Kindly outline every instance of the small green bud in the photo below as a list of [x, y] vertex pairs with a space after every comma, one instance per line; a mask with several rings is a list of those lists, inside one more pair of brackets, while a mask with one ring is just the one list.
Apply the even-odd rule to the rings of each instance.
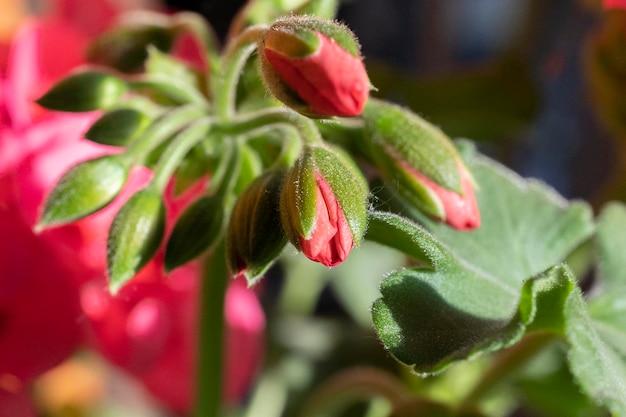
[[130, 279], [153, 257], [160, 246], [165, 230], [165, 208], [161, 196], [157, 190], [151, 187], [147, 187], [134, 194], [124, 205], [116, 215], [110, 228], [107, 243], [107, 263], [110, 282], [109, 287], [112, 293], [116, 293], [121, 287], [125, 283]]
[[92, 71], [85, 71], [83, 72], [75, 73], [65, 78], [55, 85], [36, 102], [42, 106], [52, 110], [71, 112], [83, 112], [101, 109], [105, 109], [118, 103], [122, 95], [127, 91], [127, 84], [119, 78], [111, 74], [102, 72]]
[[89, 129], [84, 136], [93, 142], [105, 145], [116, 146], [125, 146], [141, 132], [145, 130], [152, 120], [149, 116], [139, 110], [128, 108], [120, 108], [106, 113], [97, 120]]
[[167, 243], [165, 255], [165, 270], [170, 271], [192, 260], [216, 243], [221, 234], [224, 223], [224, 209], [222, 199], [216, 196], [204, 196], [193, 202], [184, 212], [177, 221]]
[[87, 216], [107, 206], [121, 191], [127, 180], [129, 172], [129, 166], [121, 161], [117, 156], [109, 155], [81, 163], [72, 167], [64, 174], [48, 196], [44, 204], [43, 213], [37, 227], [39, 229], [53, 225], [60, 225], [72, 222]]
[[246, 190], [240, 195], [235, 204], [228, 227], [227, 240], [227, 258], [230, 269], [234, 275], [244, 275], [250, 284], [260, 279], [276, 260], [282, 251], [287, 241], [281, 226], [279, 207], [280, 192], [284, 175], [281, 170], [271, 170], [264, 173], [250, 184]]

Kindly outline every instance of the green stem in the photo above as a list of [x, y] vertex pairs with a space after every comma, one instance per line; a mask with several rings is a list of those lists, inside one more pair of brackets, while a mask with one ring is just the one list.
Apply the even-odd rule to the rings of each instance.
[[163, 94], [167, 97], [181, 104], [193, 104], [205, 109], [209, 109], [210, 105], [206, 98], [197, 90], [192, 87], [173, 79], [154, 74], [147, 74], [130, 81], [128, 83], [131, 89], [136, 90], [153, 89]]
[[223, 354], [224, 332], [224, 315], [225, 297], [229, 276], [225, 260], [225, 245], [223, 240], [206, 259], [203, 271], [199, 318], [199, 327], [197, 378], [195, 413], [194, 417], [216, 417], [220, 415], [223, 390]]
[[384, 397], [394, 409], [410, 401], [411, 395], [396, 377], [380, 369], [368, 367], [357, 367], [337, 373], [321, 386], [308, 400], [300, 414], [301, 417], [314, 417], [336, 415], [345, 410], [345, 407], [352, 403], [362, 400], [370, 400], [374, 397]]
[[553, 333], [543, 332], [533, 332], [525, 336], [520, 342], [501, 352], [483, 375], [481, 379], [460, 404], [458, 409], [470, 408], [499, 383], [508, 375], [518, 369], [537, 353], [557, 338]]
[[263, 36], [267, 29], [266, 26], [259, 25], [250, 27], [243, 32], [228, 45], [222, 63], [221, 69], [217, 75], [217, 79], [213, 80], [214, 90], [214, 103], [217, 115], [221, 121], [228, 120], [235, 114], [236, 102], [237, 85], [245, 64], [251, 54], [256, 48], [256, 42]]
[[191, 122], [203, 116], [203, 112], [194, 106], [182, 106], [166, 114], [156, 122], [149, 127], [138, 139], [133, 141], [127, 148], [125, 152], [124, 157], [139, 163], [153, 150], [169, 138], [180, 129]]
[[239, 150], [237, 148], [237, 144], [232, 141], [223, 144], [223, 150], [216, 170], [211, 179], [208, 189], [208, 193], [214, 195], [218, 196], [225, 200], [227, 196], [231, 191], [237, 179], [240, 166]]
[[156, 188], [162, 192], [170, 178], [186, 154], [201, 140], [205, 139], [210, 130], [212, 121], [211, 118], [205, 117], [179, 133], [172, 141], [164, 152], [154, 170], [154, 176], [152, 182]]
[[303, 143], [310, 145], [319, 145], [323, 143], [322, 137], [314, 121], [287, 108], [281, 107], [272, 107], [256, 112], [246, 114], [233, 120], [221, 127], [229, 134], [234, 135], [246, 134], [253, 129], [265, 128], [282, 124], [293, 126], [296, 128]]

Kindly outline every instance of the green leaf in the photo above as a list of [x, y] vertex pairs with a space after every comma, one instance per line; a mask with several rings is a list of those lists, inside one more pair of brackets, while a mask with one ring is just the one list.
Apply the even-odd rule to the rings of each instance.
[[114, 75], [102, 72], [92, 71], [86, 71], [73, 74], [65, 78], [53, 86], [50, 90], [37, 100], [38, 104], [49, 109], [70, 112], [83, 112], [101, 109], [105, 109], [118, 103], [120, 99], [127, 89], [126, 83]]
[[84, 136], [93, 142], [105, 145], [116, 146], [125, 146], [148, 126], [152, 120], [149, 116], [138, 110], [127, 108], [120, 108], [106, 113], [97, 120], [89, 129]]
[[87, 216], [107, 206], [121, 191], [128, 177], [129, 167], [116, 156], [105, 156], [78, 164], [71, 168], [64, 174], [46, 199], [41, 219], [37, 227], [38, 229], [52, 225], [59, 225], [71, 222]]
[[165, 267], [168, 272], [190, 261], [201, 254], [215, 243], [221, 234], [224, 223], [224, 211], [222, 199], [215, 196], [204, 196], [192, 203], [178, 219], [167, 243], [165, 255]]
[[[382, 298], [375, 302], [373, 308], [373, 319], [379, 335], [385, 345], [398, 360], [413, 367], [416, 372], [424, 374], [439, 372], [455, 361], [507, 347], [519, 340], [529, 325], [536, 321], [547, 323], [547, 328], [562, 326], [562, 313], [552, 316], [543, 312], [539, 307], [551, 306], [550, 311], [563, 309], [563, 303], [573, 286], [573, 279], [566, 274], [560, 274], [560, 267], [556, 267], [527, 281], [521, 290], [522, 295], [516, 308], [517, 296], [502, 288], [498, 288], [461, 264], [453, 264], [441, 271], [417, 270], [404, 270], [393, 273], [381, 283]], [[544, 300], [556, 301], [561, 303], [552, 305]]]
[[417, 210], [411, 211], [410, 207], [404, 208], [417, 219], [441, 242], [450, 248], [455, 257], [470, 265], [477, 267], [514, 293], [520, 288], [523, 281], [562, 261], [580, 244], [592, 235], [595, 229], [590, 206], [582, 201], [567, 201], [550, 187], [534, 179], [525, 179], [491, 159], [468, 152], [466, 161], [478, 184], [476, 194], [482, 219], [480, 228], [469, 232], [460, 232], [427, 217]]
[[568, 356], [570, 369], [576, 378], [585, 393], [596, 400], [599, 405], [606, 406], [616, 416], [626, 416], [626, 365], [624, 361], [624, 357], [619, 355], [610, 344], [606, 343], [603, 334], [590, 317], [584, 300], [580, 291], [576, 290], [571, 294], [566, 305], [566, 337], [570, 345]]
[[[457, 360], [506, 347], [520, 338], [530, 325], [535, 330], [563, 331], [563, 305], [574, 285], [573, 275], [563, 266], [550, 267], [560, 262], [593, 232], [590, 207], [581, 203], [568, 203], [547, 187], [535, 181], [522, 179], [510, 171], [485, 158], [474, 156], [467, 161], [480, 187], [478, 199], [483, 219], [481, 228], [471, 232], [459, 232], [416, 214], [440, 242], [442, 250], [434, 270], [420, 269], [396, 271], [381, 283], [382, 298], [373, 305], [373, 318], [379, 335], [392, 354], [421, 373], [437, 372]], [[424, 249], [432, 245], [432, 238], [420, 237]]]
[[107, 241], [107, 263], [110, 282], [109, 287], [111, 292], [115, 293], [144, 266], [154, 255], [160, 246], [165, 230], [165, 208], [160, 194], [153, 188], [147, 187], [134, 194], [124, 205], [117, 214], [112, 222]]

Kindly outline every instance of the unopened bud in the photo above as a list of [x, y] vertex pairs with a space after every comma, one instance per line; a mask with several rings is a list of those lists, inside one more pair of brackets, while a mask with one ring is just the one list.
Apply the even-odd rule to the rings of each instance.
[[227, 233], [227, 259], [233, 275], [244, 275], [249, 283], [253, 283], [262, 277], [263, 275], [276, 260], [286, 245], [287, 241], [280, 222], [279, 203], [280, 194], [284, 173], [279, 170], [271, 170], [264, 173], [250, 184], [237, 200], [233, 209]]
[[358, 42], [348, 28], [335, 22], [311, 17], [293, 15], [277, 21], [269, 29], [259, 44], [259, 54], [262, 72], [267, 86], [278, 99], [295, 110], [310, 117], [355, 116], [360, 114], [369, 96], [370, 84], [360, 53]]
[[458, 230], [470, 230], [480, 226], [480, 215], [474, 192], [472, 178], [453, 145], [442, 131], [405, 109], [379, 100], [370, 100], [364, 113], [367, 150], [369, 157], [379, 170], [384, 180], [393, 187], [404, 200], [434, 218], [445, 222]]
[[353, 246], [359, 245], [365, 231], [368, 188], [359, 170], [346, 158], [340, 152], [315, 146], [307, 148], [302, 156], [296, 163], [286, 179], [281, 196], [281, 219], [286, 233], [291, 242], [310, 259], [328, 266], [334, 266], [344, 261], [348, 256]]
[[130, 168], [117, 157], [109, 155], [84, 162], [72, 167], [64, 174], [50, 193], [45, 202], [42, 216], [37, 228], [42, 228], [47, 226], [64, 224], [72, 222], [87, 216], [107, 206], [121, 191], [127, 180]]
[[107, 243], [107, 263], [110, 282], [109, 286], [112, 293], [116, 293], [121, 287], [125, 283], [135, 275], [153, 257], [160, 246], [165, 232], [165, 208], [160, 193], [152, 187], [147, 187], [134, 194], [124, 205], [116, 215], [110, 227]]
[[71, 112], [83, 112], [101, 109], [105, 109], [118, 103], [120, 98], [127, 90], [126, 83], [119, 78], [109, 73], [94, 71], [85, 71], [73, 74], [65, 78], [55, 85], [36, 102], [42, 106], [52, 110]]

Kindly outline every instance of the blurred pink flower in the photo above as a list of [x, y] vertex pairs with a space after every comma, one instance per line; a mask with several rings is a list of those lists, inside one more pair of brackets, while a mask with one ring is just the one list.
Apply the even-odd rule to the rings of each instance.
[[605, 9], [616, 8], [626, 9], [626, 0], [604, 0], [603, 6]]
[[[95, 282], [82, 288], [81, 298], [83, 309], [90, 320], [92, 345], [112, 362], [139, 378], [154, 395], [174, 410], [181, 412], [190, 411], [194, 394], [196, 343], [200, 275], [198, 264], [190, 264], [177, 269], [166, 279], [158, 262], [152, 262], [115, 296], [110, 295], [104, 286]], [[263, 352], [264, 315], [256, 295], [247, 289], [243, 281], [234, 281], [229, 288], [226, 297], [225, 401], [233, 403], [244, 395], [256, 371]]]
[[[151, 262], [114, 298], [106, 291], [106, 235], [114, 214], [131, 194], [144, 186], [152, 175], [146, 168], [135, 168], [122, 194], [108, 208], [75, 223], [45, 230], [36, 236], [33, 231], [43, 201], [61, 175], [77, 162], [114, 152], [118, 149], [95, 144], [84, 139], [83, 135], [98, 113], [68, 114], [45, 111], [31, 102], [69, 70], [82, 63], [82, 51], [87, 38], [60, 21], [29, 21], [19, 31], [10, 47], [7, 61], [0, 63], [0, 270], [0, 416], [10, 406], [16, 417], [29, 416], [30, 405], [24, 393], [30, 380], [64, 360], [87, 339], [88, 344], [100, 350], [104, 356], [142, 380], [148, 389], [170, 407], [177, 410], [189, 409], [194, 392], [193, 381], [199, 268], [193, 265], [180, 268], [169, 277], [164, 277], [161, 259]], [[229, 291], [226, 306], [228, 344], [226, 397], [230, 401], [241, 398], [260, 359], [264, 317], [255, 294], [235, 283]], [[203, 186], [199, 184], [181, 196], [173, 198], [172, 190], [168, 189], [168, 211], [172, 220]], [[198, 62], [192, 48], [189, 59]], [[63, 54], [58, 53], [58, 45], [63, 45]]]

